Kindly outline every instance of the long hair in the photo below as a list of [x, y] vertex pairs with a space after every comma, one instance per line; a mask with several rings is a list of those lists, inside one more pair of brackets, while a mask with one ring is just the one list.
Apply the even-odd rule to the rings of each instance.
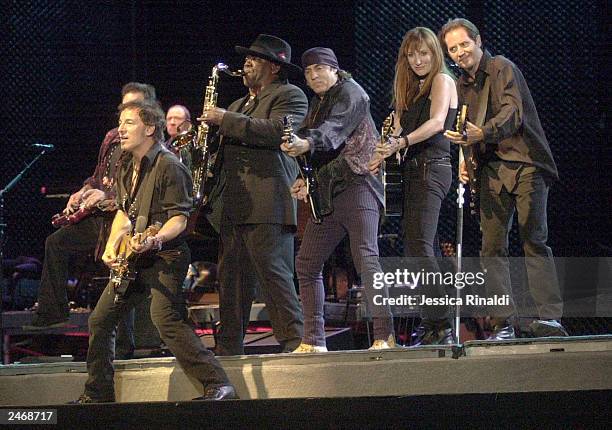
[[[423, 27], [417, 27], [407, 32], [403, 39], [402, 43], [399, 50], [395, 70], [393, 98], [396, 114], [400, 115], [404, 111], [413, 103], [430, 92], [433, 80], [436, 75], [441, 72], [450, 74], [445, 64], [442, 49], [436, 35], [430, 29]], [[419, 89], [419, 77], [411, 68], [408, 59], [407, 54], [420, 48], [422, 45], [426, 46], [432, 54], [431, 65], [431, 71], [427, 76], [421, 89]]]

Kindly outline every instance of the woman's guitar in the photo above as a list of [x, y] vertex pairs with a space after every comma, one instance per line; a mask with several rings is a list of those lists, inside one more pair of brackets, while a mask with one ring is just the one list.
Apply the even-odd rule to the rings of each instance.
[[[115, 293], [115, 301], [117, 302], [126, 291], [130, 283], [135, 280], [137, 273], [135, 267], [135, 263], [139, 254], [134, 254], [129, 246], [132, 235], [128, 233], [121, 238], [118, 249], [117, 258], [110, 271], [110, 281]], [[142, 243], [148, 238], [156, 235], [160, 230], [163, 225], [159, 222], [148, 227], [144, 232], [140, 234], [138, 243]], [[147, 225], [145, 220], [143, 224]]]
[[[320, 208], [319, 198], [317, 192], [318, 188], [318, 184], [316, 180], [314, 169], [310, 163], [307, 154], [296, 157], [300, 170], [300, 174], [305, 183], [308, 197], [308, 203], [312, 220], [313, 222], [317, 224], [321, 223], [322, 218]], [[292, 143], [293, 133], [293, 121], [291, 115], [285, 116], [283, 121], [284, 125], [283, 131], [283, 135], [288, 137], [287, 143]]]
[[[384, 160], [381, 166], [384, 195], [384, 208], [385, 216], [398, 216], [402, 214], [402, 177], [400, 165], [401, 156], [398, 152]], [[392, 136], [394, 121], [394, 112], [391, 112], [387, 118], [385, 119], [381, 128], [381, 144], [387, 143], [388, 138]]]

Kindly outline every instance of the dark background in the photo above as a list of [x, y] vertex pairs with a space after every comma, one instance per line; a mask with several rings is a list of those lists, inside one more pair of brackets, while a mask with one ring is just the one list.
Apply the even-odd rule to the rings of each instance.
[[[562, 177], [552, 189], [549, 202], [550, 245], [558, 256], [610, 255], [610, 179], [611, 159], [606, 136], [609, 69], [606, 1], [505, 2], [499, 1], [410, 1], [388, 0], [356, 1], [223, 1], [180, 2], [162, 1], [90, 2], [57, 0], [53, 1], [2, 1], [0, 44], [2, 87], [1, 121], [4, 128], [0, 142], [0, 187], [4, 187], [37, 153], [26, 146], [36, 142], [54, 144], [57, 150], [43, 157], [5, 198], [5, 219], [8, 224], [5, 256], [31, 255], [42, 259], [45, 237], [52, 232], [50, 217], [65, 206], [65, 200], [47, 198], [39, 191], [45, 186], [48, 194], [75, 191], [94, 168], [99, 146], [105, 132], [116, 125], [115, 107], [120, 101], [120, 86], [132, 80], [154, 84], [164, 108], [178, 102], [187, 105], [195, 116], [201, 109], [203, 93], [212, 65], [222, 60], [235, 69], [241, 66], [242, 59], [234, 53], [234, 45], [248, 46], [259, 33], [275, 34], [291, 43], [295, 64], [304, 50], [314, 46], [333, 47], [341, 63], [371, 95], [373, 116], [379, 125], [387, 114], [394, 66], [401, 39], [407, 30], [418, 25], [438, 30], [450, 17], [465, 16], [480, 27], [485, 45], [494, 54], [503, 54], [515, 62], [526, 76]], [[455, 199], [451, 192], [443, 210], [439, 234], [444, 241], [454, 241]], [[224, 107], [245, 92], [239, 80], [223, 76], [219, 88], [219, 105]], [[478, 247], [478, 230], [468, 218], [466, 228], [466, 251], [473, 255]], [[397, 220], [390, 220], [383, 227], [386, 231], [397, 232]], [[512, 237], [512, 249], [518, 251], [516, 235]], [[383, 251], [390, 255], [398, 250], [384, 247]]]

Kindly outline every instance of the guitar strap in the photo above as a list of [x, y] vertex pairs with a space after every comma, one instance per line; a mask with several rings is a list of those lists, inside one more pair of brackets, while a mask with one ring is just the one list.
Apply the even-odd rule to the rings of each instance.
[[154, 160], [150, 170], [147, 176], [146, 182], [141, 199], [141, 203], [138, 212], [138, 216], [144, 216], [147, 220], [147, 226], [149, 223], [149, 213], [151, 205], [157, 175], [158, 165], [158, 160], [162, 157], [164, 152], [170, 152], [162, 147], [161, 147]]

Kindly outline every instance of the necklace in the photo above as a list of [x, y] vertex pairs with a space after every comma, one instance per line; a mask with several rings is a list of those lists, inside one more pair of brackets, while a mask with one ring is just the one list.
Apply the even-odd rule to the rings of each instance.
[[139, 165], [133, 164], [132, 168], [133, 168], [131, 183], [131, 190], [132, 191], [129, 193], [133, 195], [137, 184], [139, 175], [140, 167]]

